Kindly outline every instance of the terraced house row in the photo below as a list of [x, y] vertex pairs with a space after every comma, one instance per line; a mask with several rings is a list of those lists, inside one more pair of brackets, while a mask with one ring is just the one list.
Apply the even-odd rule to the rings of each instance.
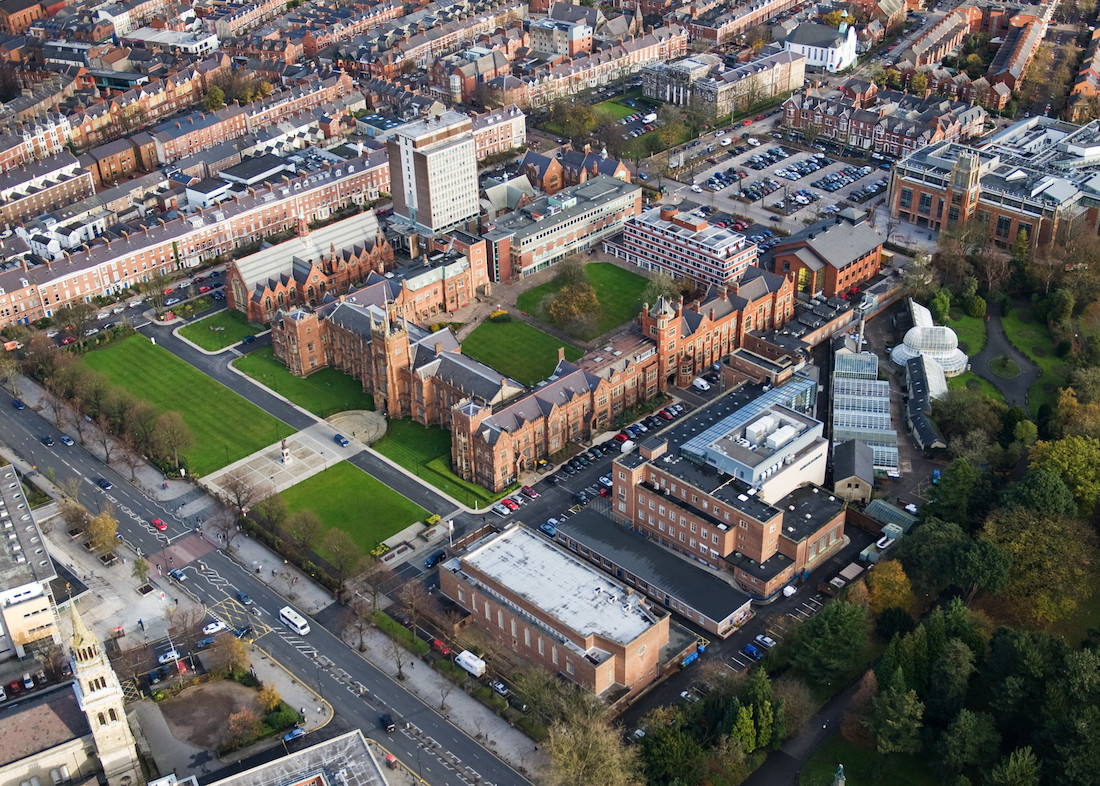
[[216, 208], [124, 233], [121, 239], [106, 239], [92, 249], [34, 266], [24, 266], [0, 272], [0, 327], [15, 323], [29, 323], [51, 315], [57, 309], [70, 302], [111, 294], [170, 272], [191, 267], [241, 245], [259, 241], [263, 236], [292, 228], [304, 229], [305, 223], [328, 217], [334, 210], [367, 200], [371, 176], [368, 153], [316, 172], [312, 172], [267, 189], [249, 189], [244, 195], [221, 204]]

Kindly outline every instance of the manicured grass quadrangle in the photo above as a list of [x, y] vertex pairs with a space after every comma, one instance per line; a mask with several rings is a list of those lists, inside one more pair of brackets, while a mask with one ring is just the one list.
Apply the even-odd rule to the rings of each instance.
[[873, 749], [858, 748], [848, 743], [838, 734], [830, 739], [817, 750], [802, 769], [799, 780], [799, 786], [832, 786], [838, 764], [844, 764], [846, 780], [854, 784], [891, 784], [895, 786], [935, 786], [939, 782], [929, 769], [926, 758], [899, 754], [882, 755]]
[[[593, 334], [582, 338], [593, 338], [634, 319], [639, 312], [642, 304], [642, 296], [649, 283], [647, 278], [610, 263], [596, 262], [586, 265], [585, 273], [595, 292], [600, 305], [599, 319]], [[542, 320], [547, 320], [546, 303], [561, 287], [552, 280], [520, 294], [517, 299], [517, 307], [522, 311]]]
[[[485, 321], [471, 332], [462, 342], [463, 353], [528, 386], [533, 386], [551, 375], [558, 363], [558, 349], [563, 342], [521, 321], [499, 322]], [[583, 353], [580, 349], [565, 343], [565, 358], [571, 361], [579, 359]]]
[[352, 410], [374, 410], [374, 397], [363, 391], [361, 382], [334, 368], [324, 368], [304, 378], [294, 376], [275, 358], [272, 347], [264, 347], [234, 360], [235, 367], [261, 384], [316, 415], [323, 418], [337, 412]]
[[255, 452], [289, 435], [292, 429], [230, 390], [142, 336], [137, 335], [88, 353], [84, 359], [88, 367], [105, 375], [113, 383], [122, 386], [138, 398], [147, 401], [160, 412], [177, 411], [183, 418], [194, 436], [194, 446], [185, 453], [191, 473], [202, 476]]
[[390, 420], [386, 435], [372, 444], [372, 448], [453, 498], [471, 507], [485, 508], [504, 495], [508, 490], [495, 494], [482, 487], [459, 478], [451, 469], [451, 433], [437, 426], [428, 428], [412, 420]]
[[425, 520], [429, 513], [349, 462], [342, 461], [282, 492], [281, 495], [292, 513], [307, 509], [317, 514], [327, 529], [337, 528], [346, 531], [365, 554], [381, 542], [415, 522]]
[[256, 335], [265, 330], [262, 326], [250, 324], [241, 312], [227, 309], [216, 313], [187, 325], [178, 330], [181, 336], [207, 351], [219, 351], [237, 343], [247, 336]]
[[1028, 401], [1032, 415], [1037, 415], [1040, 406], [1045, 403], [1055, 406], [1058, 396], [1057, 390], [1068, 385], [1068, 366], [1065, 359], [1057, 357], [1054, 344], [1047, 326], [1035, 318], [1034, 312], [1029, 309], [1013, 308], [1001, 321], [1009, 341], [1019, 350], [1035, 361], [1041, 372], [1039, 379], [1034, 383], [1029, 392]]

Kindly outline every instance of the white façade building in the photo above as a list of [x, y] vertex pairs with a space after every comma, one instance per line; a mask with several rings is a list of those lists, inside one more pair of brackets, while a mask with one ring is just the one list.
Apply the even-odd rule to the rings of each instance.
[[789, 51], [801, 54], [807, 59], [805, 64], [808, 69], [818, 68], [834, 73], [840, 72], [855, 64], [857, 56], [857, 37], [855, 28], [844, 22], [837, 28], [815, 23], [804, 23], [797, 26], [784, 41], [784, 48]]

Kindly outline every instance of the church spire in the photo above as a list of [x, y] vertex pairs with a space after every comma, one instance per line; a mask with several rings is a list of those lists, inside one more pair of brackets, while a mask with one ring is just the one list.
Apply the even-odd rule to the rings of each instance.
[[71, 648], [78, 661], [84, 661], [96, 656], [98, 648], [98, 640], [87, 626], [79, 612], [76, 601], [70, 597], [70, 608], [72, 628]]

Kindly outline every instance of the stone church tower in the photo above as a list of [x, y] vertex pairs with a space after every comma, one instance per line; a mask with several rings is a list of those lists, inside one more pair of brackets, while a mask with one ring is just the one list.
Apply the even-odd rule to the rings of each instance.
[[84, 622], [74, 601], [70, 601], [72, 625], [72, 666], [77, 685], [80, 704], [87, 717], [99, 759], [109, 786], [136, 786], [144, 782], [139, 765], [135, 741], [125, 715], [122, 687], [116, 675], [94, 636]]

